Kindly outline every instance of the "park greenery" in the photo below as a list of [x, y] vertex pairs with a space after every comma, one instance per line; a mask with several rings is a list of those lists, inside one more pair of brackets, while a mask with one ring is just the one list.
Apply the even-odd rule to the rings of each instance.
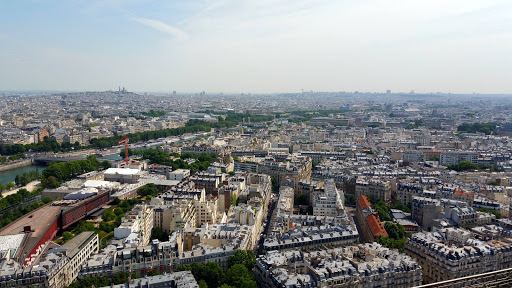
[[399, 200], [396, 200], [393, 204], [389, 205], [385, 203], [382, 199], [378, 198], [376, 199], [370, 195], [366, 195], [368, 199], [372, 205], [373, 208], [378, 212], [380, 220], [383, 221], [391, 221], [391, 217], [389, 213], [391, 209], [395, 209], [400, 210], [406, 213], [411, 213], [411, 211], [410, 207], [411, 203], [408, 203], [408, 205], [406, 205]]
[[406, 129], [416, 129], [423, 125], [424, 123], [425, 122], [421, 119], [415, 119], [414, 121], [407, 125]]
[[41, 178], [41, 173], [37, 169], [32, 171], [21, 174], [15, 176], [15, 184], [18, 186], [24, 186], [33, 181]]
[[164, 111], [158, 111], [158, 110], [156, 111], [152, 109], [147, 112], [142, 112], [141, 114], [145, 116], [152, 117], [159, 117], [163, 116], [168, 112]]
[[384, 227], [389, 237], [384, 237], [379, 235], [375, 241], [386, 247], [392, 249], [398, 249], [400, 253], [404, 253], [404, 247], [406, 239], [407, 239], [404, 227], [398, 223], [384, 222]]
[[89, 155], [86, 160], [79, 160], [67, 162], [53, 163], [44, 170], [42, 174], [41, 181], [44, 187], [53, 188], [58, 187], [61, 182], [67, 181], [78, 175], [92, 171], [100, 169], [100, 164], [94, 155]]
[[[150, 164], [157, 164], [162, 165], [169, 166], [173, 168], [173, 170], [180, 169], [189, 169], [193, 173], [200, 171], [206, 171], [210, 164], [215, 161], [216, 155], [213, 155], [205, 153], [202, 154], [186, 153], [180, 156], [179, 154], [175, 153], [169, 153], [155, 149], [151, 149], [137, 150], [128, 149], [128, 154], [131, 155], [140, 154], [144, 159], [148, 159], [150, 162]], [[188, 159], [196, 159], [196, 161], [189, 164], [185, 161]]]
[[483, 133], [487, 135], [493, 134], [497, 134], [496, 124], [495, 122], [475, 123], [469, 123], [465, 122], [463, 123], [457, 127], [457, 131], [460, 133], [474, 133], [479, 132]]
[[86, 148], [85, 146], [81, 146], [77, 141], [73, 144], [66, 142], [59, 144], [56, 140], [51, 138], [46, 137], [43, 141], [37, 143], [25, 144], [0, 145], [0, 155], [17, 155], [32, 151], [33, 152], [56, 152], [63, 151], [61, 152], [69, 151], [72, 149], [79, 149]]
[[152, 183], [149, 183], [143, 186], [138, 189], [137, 194], [142, 197], [146, 197], [149, 196], [153, 197], [156, 196], [164, 191], [165, 187], [166, 186], [156, 185]]
[[372, 195], [367, 195], [368, 200], [369, 200], [372, 205], [373, 209], [377, 212], [381, 221], [390, 221], [391, 219], [389, 212], [389, 206], [381, 199], [376, 199], [371, 196]]
[[243, 265], [250, 271], [253, 269], [256, 264], [256, 257], [253, 250], [237, 250], [234, 254], [229, 257], [229, 265], [232, 266], [237, 264], [241, 264]]
[[236, 288], [254, 288], [258, 287], [251, 271], [254, 267], [256, 263], [256, 258], [254, 252], [249, 250], [237, 250], [229, 259], [229, 268], [225, 273], [224, 271], [217, 262], [209, 262], [205, 264], [193, 263], [178, 266], [177, 271], [191, 271], [194, 277], [201, 287], [216, 288], [218, 287], [227, 288], [231, 287]]
[[476, 164], [473, 163], [468, 161], [462, 161], [457, 164], [447, 166], [448, 169], [457, 171], [458, 172], [472, 170], [485, 169], [489, 167], [481, 167]]
[[111, 284], [117, 285], [124, 284], [129, 282], [129, 278], [134, 279], [140, 278], [135, 274], [130, 274], [126, 272], [121, 272], [114, 274], [111, 278], [105, 277], [85, 277], [84, 279], [80, 279], [71, 283], [67, 288], [83, 288], [98, 287], [102, 287], [111, 286]]
[[496, 216], [496, 219], [501, 219], [502, 217], [501, 213], [498, 211], [485, 208], [481, 208], [476, 210], [480, 212], [491, 213]]

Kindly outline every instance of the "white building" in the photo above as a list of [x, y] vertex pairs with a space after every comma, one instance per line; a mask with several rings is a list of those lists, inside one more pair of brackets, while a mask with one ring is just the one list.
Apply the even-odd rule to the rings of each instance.
[[325, 182], [324, 191], [319, 191], [314, 193], [313, 202], [313, 216], [327, 216], [336, 217], [344, 214], [344, 209], [343, 205], [344, 195], [343, 191], [337, 189], [334, 180], [330, 179]]
[[137, 169], [127, 168], [108, 168], [104, 173], [104, 180], [107, 181], [132, 184], [137, 183], [141, 175], [141, 171]]
[[186, 169], [178, 169], [168, 174], [168, 180], [182, 181], [184, 179], [189, 177], [190, 175], [190, 170]]
[[128, 212], [126, 216], [122, 218], [122, 222], [120, 226], [114, 229], [114, 237], [119, 240], [120, 239], [125, 239], [125, 243], [128, 244], [135, 243], [136, 246], [147, 245], [150, 241], [154, 218], [153, 213], [154, 213], [153, 208], [149, 207], [144, 204], [140, 205], [136, 205], [132, 211]]

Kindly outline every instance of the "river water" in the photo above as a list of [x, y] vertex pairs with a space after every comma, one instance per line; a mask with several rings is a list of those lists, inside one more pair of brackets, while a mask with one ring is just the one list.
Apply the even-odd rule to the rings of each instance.
[[16, 175], [22, 174], [28, 172], [35, 170], [40, 170], [38, 171], [42, 172], [46, 166], [35, 165], [31, 165], [31, 166], [22, 167], [0, 172], [0, 183], [4, 184], [4, 185], [9, 182], [14, 182]]

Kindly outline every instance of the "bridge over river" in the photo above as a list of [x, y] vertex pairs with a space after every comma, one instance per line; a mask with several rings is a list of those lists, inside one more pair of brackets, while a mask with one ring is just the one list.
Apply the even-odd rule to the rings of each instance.
[[47, 155], [40, 155], [42, 156], [37, 156], [33, 158], [34, 165], [35, 164], [40, 164], [49, 165], [53, 163], [62, 162], [67, 162], [79, 160], [84, 160], [88, 157], [86, 155], [74, 156], [67, 156]]

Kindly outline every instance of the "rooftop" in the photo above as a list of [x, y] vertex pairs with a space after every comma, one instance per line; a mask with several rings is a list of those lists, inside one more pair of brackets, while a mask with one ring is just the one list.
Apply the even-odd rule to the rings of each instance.
[[362, 195], [357, 197], [357, 200], [362, 209], [364, 209], [368, 207], [371, 207], [371, 204], [366, 196]]
[[109, 168], [103, 173], [106, 174], [111, 174], [130, 175], [134, 175], [140, 172], [141, 171], [137, 169], [127, 168]]

